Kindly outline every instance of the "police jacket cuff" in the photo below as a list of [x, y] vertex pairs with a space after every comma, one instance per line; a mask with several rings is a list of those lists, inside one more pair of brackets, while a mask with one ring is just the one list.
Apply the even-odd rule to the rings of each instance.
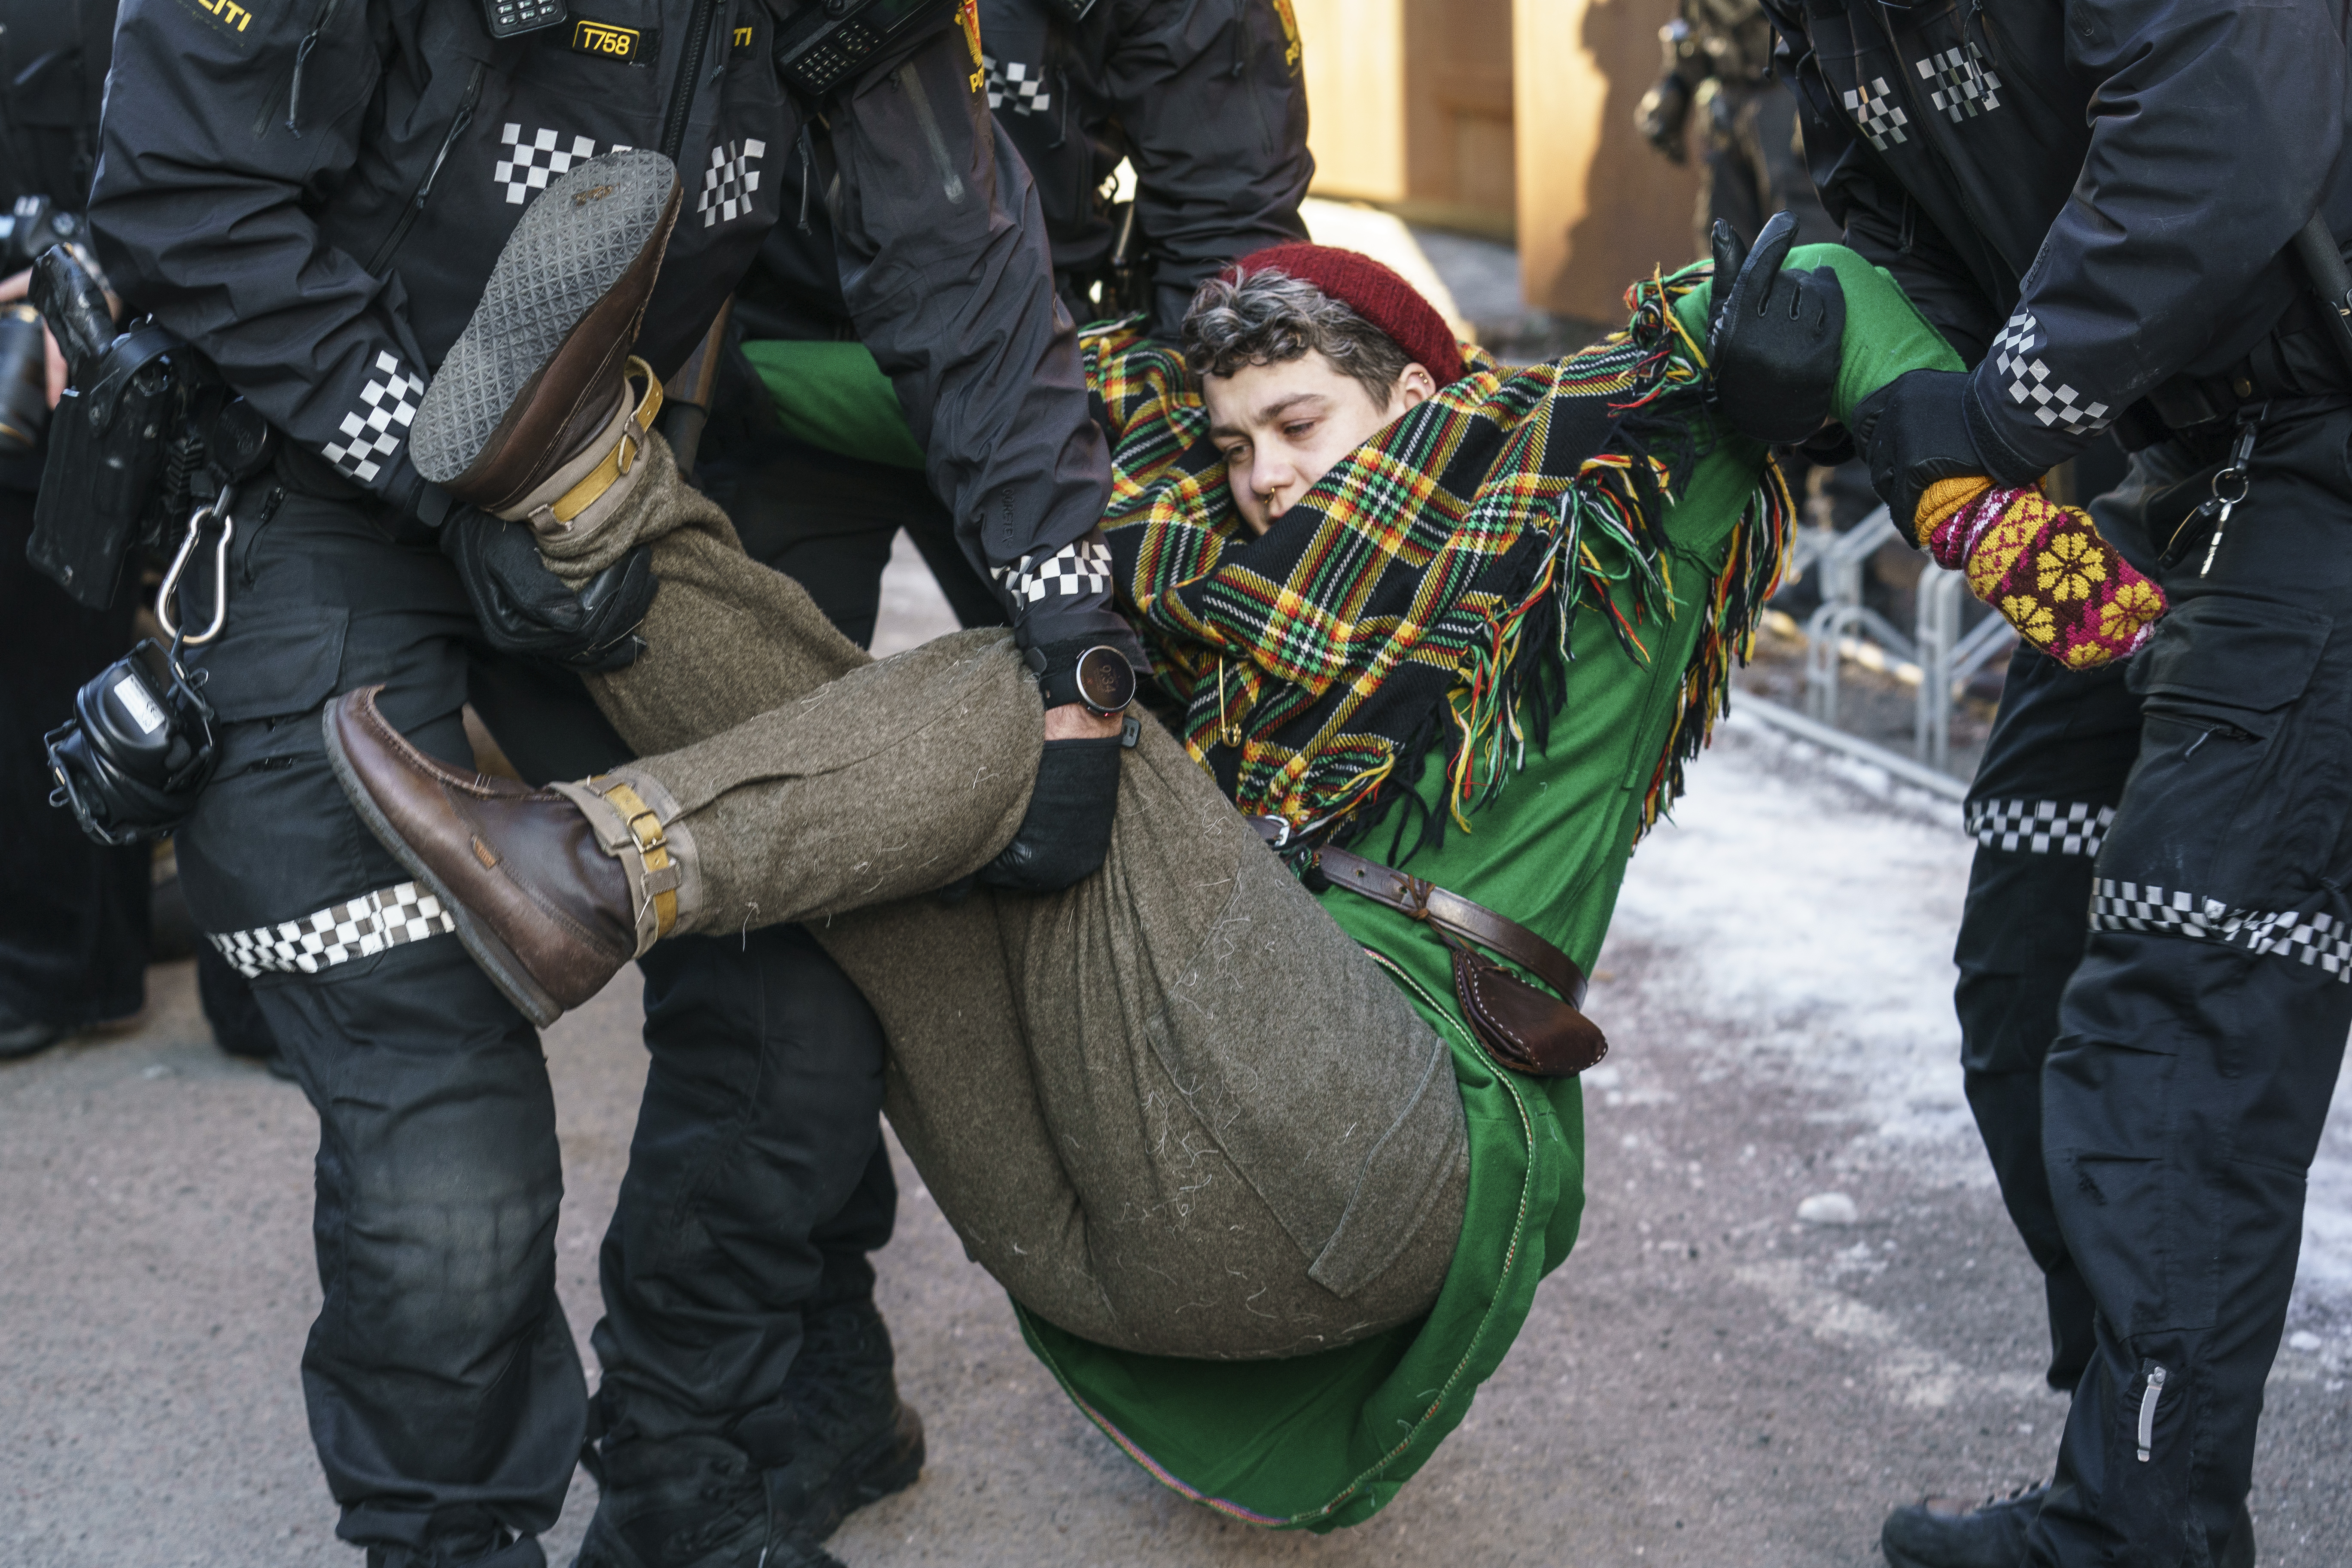
[[[426, 483], [413, 465], [404, 447], [386, 475], [374, 488], [394, 510], [438, 526], [449, 504], [446, 493]], [[436, 497], [441, 498], [436, 508], [433, 501]]]
[[2027, 487], [2084, 447], [2105, 426], [2071, 434], [2060, 422], [2045, 426], [2022, 410], [2004, 406], [2005, 399], [1986, 395], [1987, 379], [1994, 363], [1988, 358], [1970, 377], [1962, 400], [1968, 432], [1991, 479], [2003, 487]]

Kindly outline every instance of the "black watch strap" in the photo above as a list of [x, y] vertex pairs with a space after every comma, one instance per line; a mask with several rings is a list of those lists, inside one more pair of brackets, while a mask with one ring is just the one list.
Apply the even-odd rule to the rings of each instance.
[[1122, 711], [1133, 700], [1137, 684], [1133, 670], [1118, 648], [1098, 644], [1063, 653], [1063, 658], [1055, 658], [1046, 650], [1034, 650], [1030, 657], [1034, 665], [1044, 664], [1038, 672], [1041, 696], [1047, 710], [1078, 702], [1098, 715], [1107, 716]]

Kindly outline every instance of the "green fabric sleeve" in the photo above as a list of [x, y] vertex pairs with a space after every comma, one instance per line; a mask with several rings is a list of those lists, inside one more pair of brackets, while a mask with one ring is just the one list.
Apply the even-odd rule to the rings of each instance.
[[1963, 371], [1965, 363], [1905, 295], [1891, 275], [1840, 244], [1796, 247], [1785, 265], [1795, 268], [1828, 267], [1837, 275], [1847, 310], [1840, 380], [1832, 399], [1834, 416], [1842, 422], [1849, 418], [1855, 405], [1913, 369]]
[[754, 340], [744, 342], [742, 351], [766, 386], [781, 425], [791, 437], [806, 444], [863, 460], [920, 471], [925, 455], [912, 435], [893, 388], [865, 345], [854, 342]]

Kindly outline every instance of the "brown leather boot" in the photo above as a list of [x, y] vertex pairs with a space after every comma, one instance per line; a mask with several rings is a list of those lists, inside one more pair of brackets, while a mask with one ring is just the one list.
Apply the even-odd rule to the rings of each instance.
[[601, 844], [594, 823], [565, 795], [453, 769], [417, 751], [383, 719], [375, 702], [380, 685], [349, 693], [327, 705], [322, 724], [330, 757], [348, 797], [379, 840], [442, 902], [466, 947], [501, 991], [541, 1028], [593, 995], [639, 952], [641, 930], [633, 901], [631, 868]]
[[[543, 532], [567, 526], [631, 472], [660, 399], [653, 371], [629, 354], [678, 210], [683, 192], [671, 162], [656, 153], [633, 149], [588, 160], [550, 184], [531, 204], [503, 248], [472, 318], [437, 371], [411, 430], [411, 453], [420, 473], [460, 499], [505, 518], [530, 518]], [[631, 395], [633, 378], [646, 384], [643, 397]]]

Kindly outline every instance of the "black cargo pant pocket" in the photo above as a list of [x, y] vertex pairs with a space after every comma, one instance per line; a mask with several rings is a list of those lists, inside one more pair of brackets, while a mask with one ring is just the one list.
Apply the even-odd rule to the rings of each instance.
[[2141, 751], [2099, 862], [2101, 896], [2203, 918], [2225, 910], [2273, 912], [2296, 906], [2328, 875], [2352, 795], [2352, 740], [2346, 719], [2352, 703], [2352, 635], [2318, 611], [2216, 593], [2189, 599], [2168, 616], [2130, 676], [2144, 702]]

